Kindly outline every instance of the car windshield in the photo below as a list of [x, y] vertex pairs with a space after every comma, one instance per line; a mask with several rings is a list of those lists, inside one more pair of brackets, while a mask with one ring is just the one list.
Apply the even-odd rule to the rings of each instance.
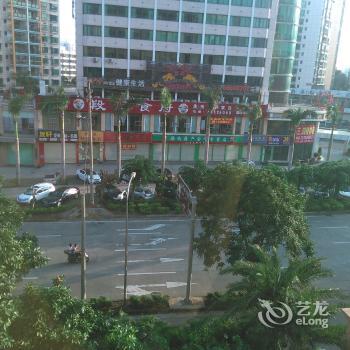
[[[33, 188], [31, 187], [29, 188], [27, 188], [24, 192], [25, 195], [32, 195], [33, 193]], [[37, 188], [34, 188], [34, 192], [36, 189]]]
[[65, 190], [58, 190], [60, 191], [55, 191], [50, 193], [48, 196], [48, 198], [52, 199], [56, 199], [61, 197], [64, 191]]

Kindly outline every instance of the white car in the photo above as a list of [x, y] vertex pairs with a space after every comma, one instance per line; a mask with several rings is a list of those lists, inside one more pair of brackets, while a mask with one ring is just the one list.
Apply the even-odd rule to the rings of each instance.
[[17, 198], [17, 202], [21, 204], [31, 204], [35, 197], [36, 202], [37, 201], [47, 197], [50, 193], [55, 191], [55, 187], [53, 184], [49, 183], [38, 183], [26, 189], [27, 190], [23, 193], [18, 195]]
[[135, 198], [141, 198], [147, 200], [152, 199], [156, 196], [155, 195], [150, 189], [146, 189], [141, 187], [136, 187], [133, 194]]
[[84, 182], [86, 182], [96, 184], [100, 184], [101, 182], [101, 178], [94, 170], [91, 177], [91, 171], [88, 169], [78, 169], [76, 172], [77, 177]]

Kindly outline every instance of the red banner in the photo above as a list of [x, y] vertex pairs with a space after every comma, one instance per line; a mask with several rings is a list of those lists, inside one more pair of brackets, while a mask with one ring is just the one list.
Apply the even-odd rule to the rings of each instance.
[[[148, 132], [140, 133], [132, 133], [122, 132], [121, 135], [121, 139], [122, 143], [151, 143], [152, 141], [152, 133]], [[107, 143], [116, 143], [117, 141], [117, 132], [105, 131], [104, 134], [104, 142]]]
[[316, 130], [316, 126], [313, 124], [309, 125], [301, 125], [296, 128], [295, 133], [295, 144], [302, 144], [313, 143]]
[[220, 124], [229, 125], [234, 123], [234, 118], [220, 117], [212, 117], [210, 121], [210, 124]]

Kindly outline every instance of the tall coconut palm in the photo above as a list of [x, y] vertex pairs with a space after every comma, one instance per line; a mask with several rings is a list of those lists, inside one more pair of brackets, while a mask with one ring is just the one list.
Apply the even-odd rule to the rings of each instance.
[[[247, 335], [251, 335], [249, 343], [252, 349], [258, 348], [263, 350], [272, 349], [315, 349], [311, 345], [320, 340], [320, 335], [323, 329], [320, 325], [298, 326], [295, 321], [302, 303], [309, 306], [308, 311], [312, 316], [317, 309], [317, 303], [337, 296], [336, 290], [319, 288], [313, 283], [318, 279], [331, 276], [330, 271], [323, 268], [321, 259], [314, 257], [290, 260], [287, 267], [282, 267], [276, 248], [268, 252], [257, 246], [251, 246], [251, 259], [238, 261], [224, 271], [240, 277], [238, 281], [231, 284], [226, 294], [228, 302], [228, 308], [242, 323], [242, 328]], [[330, 315], [316, 315], [315, 318], [320, 318], [326, 321], [336, 312], [336, 306], [328, 306], [327, 311]], [[265, 315], [271, 312], [270, 319], [277, 322], [272, 330], [262, 322], [271, 325]], [[335, 339], [329, 339], [326, 335], [322, 340], [326, 343]], [[287, 322], [282, 326], [276, 326], [280, 322]], [[293, 316], [287, 323], [288, 315]], [[274, 319], [274, 310], [278, 315]], [[285, 311], [285, 318], [280, 317]], [[277, 310], [277, 306], [282, 308]]]
[[162, 141], [162, 147], [161, 168], [161, 172], [163, 176], [165, 170], [166, 152], [166, 138], [167, 118], [167, 112], [168, 112], [172, 102], [172, 99], [170, 91], [166, 87], [162, 87], [160, 99], [162, 108], [164, 113], [163, 116], [163, 120]]
[[20, 155], [20, 144], [19, 139], [18, 124], [18, 120], [20, 113], [26, 102], [27, 98], [27, 96], [23, 95], [19, 95], [11, 98], [8, 105], [8, 109], [13, 118], [15, 132], [16, 148], [16, 175], [17, 185], [20, 185], [21, 179], [21, 173], [20, 168], [21, 164]]
[[66, 177], [66, 157], [65, 134], [65, 111], [68, 101], [68, 99], [66, 95], [63, 87], [59, 87], [52, 96], [48, 96], [48, 97], [45, 101], [41, 103], [40, 108], [42, 110], [53, 110], [58, 112], [60, 116], [61, 140], [61, 154], [62, 176], [62, 182], [65, 183]]
[[306, 116], [310, 115], [314, 115], [316, 113], [312, 110], [303, 110], [300, 108], [295, 109], [295, 108], [294, 108], [284, 111], [284, 113], [289, 120], [290, 125], [289, 128], [289, 133], [290, 141], [289, 139], [288, 161], [288, 170], [291, 170], [292, 168], [294, 152], [295, 144], [295, 137], [296, 129], [300, 124], [302, 120], [306, 118]]
[[111, 100], [112, 109], [114, 117], [117, 122], [117, 175], [119, 180], [121, 175], [122, 165], [121, 166], [122, 159], [121, 152], [122, 148], [121, 133], [121, 118], [127, 115], [130, 108], [132, 108], [137, 102], [137, 100], [133, 98], [128, 99], [126, 93], [122, 93], [113, 96]]
[[262, 117], [262, 110], [260, 105], [256, 103], [252, 103], [250, 104], [240, 105], [239, 107], [242, 111], [248, 118], [250, 123], [249, 126], [248, 142], [247, 159], [248, 165], [251, 159], [252, 142], [253, 134], [253, 130], [256, 122], [258, 122]]
[[221, 92], [218, 88], [214, 87], [215, 88], [206, 88], [203, 93], [205, 99], [207, 103], [206, 129], [205, 142], [205, 149], [204, 160], [206, 165], [208, 164], [209, 158], [210, 135], [210, 130], [211, 116], [214, 109], [216, 109], [220, 101], [221, 96]]
[[331, 134], [330, 136], [326, 160], [329, 161], [331, 153], [333, 146], [334, 131], [338, 122], [340, 121], [339, 109], [338, 105], [334, 104], [332, 104], [327, 106], [327, 111], [326, 115], [329, 121], [330, 119], [331, 123]]

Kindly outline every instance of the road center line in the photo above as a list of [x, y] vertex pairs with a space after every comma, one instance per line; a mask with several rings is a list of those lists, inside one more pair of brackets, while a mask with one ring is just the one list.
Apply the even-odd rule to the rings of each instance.
[[[176, 274], [176, 272], [140, 272], [138, 273], [128, 273], [128, 276], [147, 275], [151, 275], [168, 274]], [[119, 273], [121, 274], [117, 274], [117, 276], [124, 276], [124, 273]]]
[[40, 238], [45, 238], [56, 237], [60, 237], [63, 235], [61, 234], [53, 234], [51, 235], [38, 235], [35, 237]]
[[[166, 250], [166, 248], [143, 248], [139, 249], [130, 249], [128, 250], [129, 252], [134, 251], [151, 251]], [[124, 252], [124, 249], [116, 249], [118, 250], [114, 250], [117, 252]]]

